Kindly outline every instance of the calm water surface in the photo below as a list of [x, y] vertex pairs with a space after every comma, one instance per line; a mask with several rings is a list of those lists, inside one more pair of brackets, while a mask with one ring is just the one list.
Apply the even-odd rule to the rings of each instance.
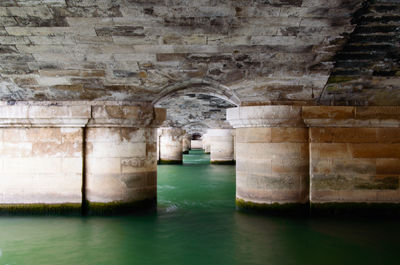
[[234, 166], [208, 165], [208, 156], [198, 151], [193, 151], [184, 158], [186, 164], [179, 166], [167, 165], [159, 166], [158, 189], [158, 212], [142, 216], [122, 217], [0, 217], [0, 265], [11, 264], [43, 265], [105, 264], [109, 265], [136, 264], [230, 264], [269, 264], [273, 265], [288, 264], [320, 265], [331, 264], [338, 265], [353, 264], [400, 264], [400, 229], [398, 221], [361, 219], [353, 220], [308, 219], [284, 218], [250, 215], [237, 212], [234, 205], [235, 185]]

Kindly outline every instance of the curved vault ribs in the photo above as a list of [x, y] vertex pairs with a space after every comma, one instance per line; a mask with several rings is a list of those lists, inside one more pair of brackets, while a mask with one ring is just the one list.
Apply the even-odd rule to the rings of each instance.
[[183, 128], [196, 127], [196, 126], [204, 128], [210, 128], [210, 126], [204, 122], [193, 122], [189, 123], [183, 126]]
[[223, 99], [236, 106], [240, 106], [241, 102], [239, 98], [234, 91], [233, 91], [228, 87], [221, 84], [213, 80], [196, 78], [191, 79], [175, 83], [171, 85], [165, 86], [152, 102], [152, 105], [155, 105], [164, 99], [177, 92], [182, 90], [189, 89], [194, 88], [192, 87], [202, 86], [200, 93], [213, 96]]

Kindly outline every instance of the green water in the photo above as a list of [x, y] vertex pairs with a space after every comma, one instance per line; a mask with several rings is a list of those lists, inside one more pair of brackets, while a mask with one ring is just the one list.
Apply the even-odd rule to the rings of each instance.
[[344, 220], [338, 219], [283, 218], [251, 215], [237, 212], [234, 205], [235, 185], [234, 166], [209, 165], [207, 155], [192, 151], [190, 155], [185, 156], [185, 165], [159, 165], [158, 190], [158, 212], [150, 215], [117, 217], [0, 217], [0, 264], [54, 265], [97, 264], [117, 265], [124, 264], [205, 264], [269, 264], [273, 265], [290, 264], [312, 265], [381, 264], [400, 264], [400, 230], [398, 221], [363, 219]]

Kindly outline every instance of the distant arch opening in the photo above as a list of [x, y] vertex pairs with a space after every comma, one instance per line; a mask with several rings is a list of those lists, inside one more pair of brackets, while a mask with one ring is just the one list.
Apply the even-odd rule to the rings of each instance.
[[236, 106], [240, 106], [241, 102], [239, 98], [234, 91], [233, 91], [228, 87], [221, 84], [213, 80], [203, 79], [198, 79], [194, 78], [169, 85], [163, 88], [161, 92], [156, 96], [155, 100], [153, 100], [152, 104], [155, 105], [162, 101], [173, 97], [180, 91], [184, 90], [184, 94], [191, 93], [198, 93], [212, 96], [220, 98]]

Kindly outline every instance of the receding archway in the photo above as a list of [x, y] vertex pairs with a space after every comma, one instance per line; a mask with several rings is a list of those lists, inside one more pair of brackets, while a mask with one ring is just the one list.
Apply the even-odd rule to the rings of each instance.
[[202, 79], [194, 78], [190, 79], [169, 85], [163, 88], [159, 94], [157, 95], [155, 100], [153, 100], [152, 104], [155, 105], [161, 101], [173, 96], [176, 92], [180, 91], [185, 90], [185, 93], [191, 93], [195, 92], [217, 97], [222, 99], [236, 106], [241, 105], [241, 101], [234, 91], [233, 92], [230, 88], [210, 79]]

